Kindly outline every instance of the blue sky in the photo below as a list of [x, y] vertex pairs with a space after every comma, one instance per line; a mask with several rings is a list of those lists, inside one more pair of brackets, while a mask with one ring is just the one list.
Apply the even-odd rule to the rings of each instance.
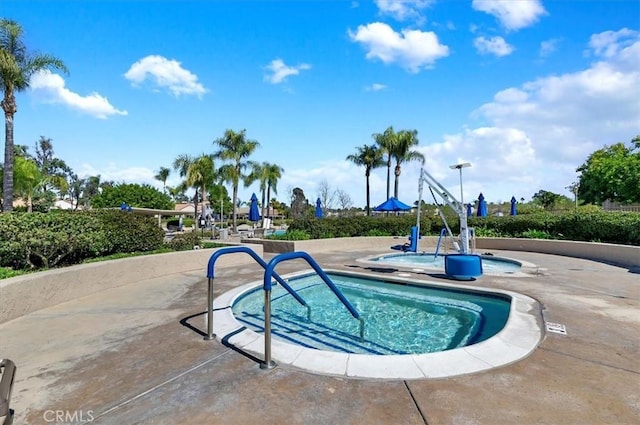
[[[473, 167], [463, 170], [465, 201], [483, 193], [488, 201], [507, 201], [513, 196], [527, 200], [540, 189], [572, 196], [565, 187], [577, 179], [576, 170], [593, 151], [607, 144], [630, 141], [640, 130], [640, 3], [635, 0], [575, 1], [504, 0], [320, 1], [57, 1], [2, 0], [1, 16], [17, 20], [23, 26], [28, 47], [63, 59], [70, 74], [45, 73], [32, 77], [30, 90], [18, 95], [18, 112], [15, 117], [15, 143], [33, 147], [40, 136], [52, 138], [56, 156], [63, 159], [81, 176], [101, 174], [102, 179], [162, 185], [152, 178], [161, 166], [169, 167], [177, 155], [214, 152], [213, 141], [228, 129], [243, 130], [262, 145], [251, 159], [279, 164], [286, 171], [278, 185], [278, 199], [288, 203], [290, 188], [301, 187], [312, 202], [317, 196], [320, 181], [349, 194], [354, 206], [365, 206], [364, 169], [344, 161], [359, 146], [373, 143], [372, 135], [389, 127], [417, 130], [427, 170], [453, 193], [459, 194], [459, 175], [448, 165], [469, 161]], [[418, 198], [419, 163], [403, 164], [399, 199], [410, 203]], [[371, 176], [372, 204], [380, 204], [386, 197], [386, 168], [379, 168]], [[240, 189], [239, 199], [247, 201], [258, 186]], [[180, 180], [174, 171], [167, 182], [171, 186]]]

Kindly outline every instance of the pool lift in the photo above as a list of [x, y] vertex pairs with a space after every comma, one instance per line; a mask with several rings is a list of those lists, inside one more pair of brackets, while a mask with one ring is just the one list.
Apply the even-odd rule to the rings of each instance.
[[[420, 217], [423, 188], [425, 182], [428, 186], [435, 200], [434, 192], [438, 194], [447, 205], [457, 212], [460, 222], [460, 245], [454, 240], [454, 245], [459, 254], [450, 254], [445, 257], [445, 274], [459, 280], [469, 280], [482, 275], [482, 266], [481, 257], [470, 252], [469, 243], [469, 237], [470, 233], [467, 223], [466, 209], [463, 203], [459, 201], [443, 186], [422, 167], [419, 182], [419, 195], [417, 217], [417, 222], [418, 234], [420, 229]], [[441, 233], [436, 252], [436, 256], [445, 229], [451, 238], [453, 238], [453, 234], [436, 199], [439, 213], [445, 224], [445, 228]]]

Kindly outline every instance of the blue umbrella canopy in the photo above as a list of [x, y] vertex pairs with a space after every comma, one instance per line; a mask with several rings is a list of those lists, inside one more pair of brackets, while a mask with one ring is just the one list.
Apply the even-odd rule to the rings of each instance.
[[469, 217], [473, 215], [472, 206], [470, 203], [466, 205], [467, 213], [467, 217]]
[[260, 220], [261, 219], [256, 195], [253, 193], [251, 198], [251, 202], [249, 210], [248, 219], [249, 221], [256, 222]]
[[322, 218], [323, 216], [323, 212], [321, 204], [321, 199], [319, 198], [317, 198], [316, 202], [315, 213], [315, 217], [318, 218]]
[[407, 211], [411, 209], [411, 206], [405, 204], [394, 197], [390, 197], [386, 201], [374, 208], [374, 211]]
[[478, 199], [478, 203], [477, 216], [480, 217], [484, 217], [488, 215], [488, 210], [486, 202], [484, 197], [482, 193], [481, 192]]
[[517, 215], [517, 209], [516, 205], [517, 201], [515, 197], [513, 197], [512, 196], [511, 201], [510, 215], [514, 216]]

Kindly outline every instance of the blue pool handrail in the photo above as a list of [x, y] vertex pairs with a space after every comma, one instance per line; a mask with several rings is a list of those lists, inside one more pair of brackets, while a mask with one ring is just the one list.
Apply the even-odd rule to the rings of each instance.
[[442, 228], [440, 232], [434, 256], [434, 258], [437, 258], [441, 244], [441, 239], [442, 241], [443, 236], [445, 236], [447, 232], [447, 228]]
[[272, 285], [271, 278], [274, 273], [274, 269], [280, 262], [293, 259], [304, 259], [314, 270], [338, 298], [351, 314], [355, 318], [359, 320], [360, 328], [360, 340], [364, 340], [364, 320], [350, 302], [345, 297], [324, 271], [308, 253], [300, 251], [290, 252], [280, 254], [271, 259], [265, 270], [263, 285], [265, 304], [264, 308], [265, 314], [265, 323], [264, 327], [265, 343], [265, 361], [259, 366], [263, 369], [270, 369], [276, 365], [271, 359], [271, 295]]
[[289, 252], [280, 254], [273, 258], [268, 264], [265, 270], [263, 289], [270, 291], [272, 288], [271, 277], [272, 275], [276, 276], [274, 269], [279, 262], [294, 259], [304, 259], [308, 263], [327, 285], [349, 311], [354, 318], [360, 319], [360, 314], [346, 298], [331, 280], [327, 274], [323, 271], [317, 263], [308, 253], [301, 251], [294, 252]]
[[[267, 264], [257, 253], [250, 248], [245, 246], [230, 246], [218, 250], [213, 253], [209, 259], [207, 267], [208, 288], [207, 329], [208, 327], [206, 340], [211, 340], [215, 337], [212, 330], [213, 326], [213, 290], [214, 268], [216, 260], [223, 255], [243, 252], [248, 254], [260, 265], [266, 270]], [[310, 317], [310, 308], [301, 296], [276, 273], [272, 271], [271, 276], [284, 288], [303, 306], [307, 308], [307, 316]]]

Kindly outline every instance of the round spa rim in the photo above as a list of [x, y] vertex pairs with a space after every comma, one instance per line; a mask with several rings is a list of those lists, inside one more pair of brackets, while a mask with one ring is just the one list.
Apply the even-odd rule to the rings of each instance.
[[[466, 285], [435, 282], [420, 279], [384, 276], [373, 274], [331, 269], [326, 269], [326, 273], [335, 273], [400, 283], [406, 283], [483, 293], [493, 293], [511, 298], [510, 314], [504, 328], [491, 338], [476, 344], [435, 353], [396, 355], [379, 355], [353, 354], [313, 349], [273, 339], [271, 349], [272, 357], [279, 366], [296, 368], [316, 374], [365, 379], [421, 379], [450, 377], [485, 371], [510, 364], [526, 358], [537, 348], [543, 337], [541, 307], [535, 299], [512, 291], [484, 288]], [[238, 297], [249, 291], [262, 286], [262, 279], [236, 287], [214, 299], [213, 329], [218, 341], [237, 350], [249, 352], [260, 360], [264, 359], [264, 335], [254, 332], [237, 321], [232, 311], [232, 307]], [[286, 279], [305, 275], [314, 271], [310, 269], [281, 276]]]

